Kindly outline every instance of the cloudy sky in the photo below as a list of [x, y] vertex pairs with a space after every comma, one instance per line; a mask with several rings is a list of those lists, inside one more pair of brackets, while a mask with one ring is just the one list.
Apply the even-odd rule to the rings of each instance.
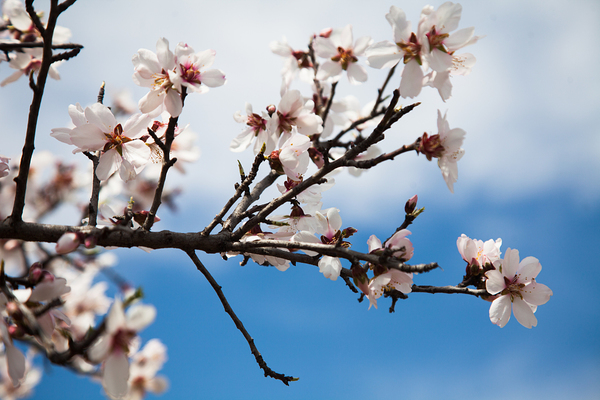
[[[416, 262], [438, 262], [444, 269], [414, 278], [417, 284], [457, 284], [465, 268], [454, 243], [461, 233], [483, 240], [502, 237], [505, 248], [518, 248], [523, 256], [536, 256], [544, 267], [537, 280], [553, 288], [554, 297], [537, 311], [538, 326], [529, 331], [513, 319], [502, 330], [488, 321], [488, 302], [463, 296], [413, 294], [389, 315], [386, 304], [369, 311], [342, 282], [325, 280], [314, 267], [298, 266], [283, 273], [250, 263], [244, 268], [216, 257], [201, 257], [219, 282], [268, 363], [276, 371], [301, 377], [289, 387], [262, 376], [245, 342], [222, 309], [215, 294], [183, 254], [158, 250], [149, 257], [135, 250], [119, 252], [118, 272], [145, 289], [147, 300], [158, 307], [157, 321], [143, 333], [144, 341], [158, 336], [169, 348], [169, 360], [164, 370], [172, 385], [163, 398], [381, 398], [388, 396], [410, 398], [501, 398], [594, 399], [600, 394], [600, 311], [594, 285], [600, 277], [595, 259], [600, 232], [600, 134], [598, 126], [600, 81], [594, 69], [600, 62], [595, 41], [600, 35], [600, 5], [595, 1], [464, 1], [460, 27], [475, 26], [475, 33], [486, 37], [467, 50], [478, 58], [471, 76], [454, 78], [453, 97], [444, 104], [434, 90], [426, 90], [416, 99], [424, 103], [392, 129], [381, 146], [390, 151], [426, 132], [436, 133], [436, 110], [447, 111], [450, 124], [467, 132], [454, 195], [449, 192], [436, 165], [411, 153], [356, 178], [340, 173], [335, 187], [324, 195], [324, 207], [338, 207], [345, 225], [359, 229], [353, 248], [365, 251], [368, 236], [387, 237], [400, 222], [403, 203], [415, 193], [427, 211], [411, 226]], [[161, 229], [196, 231], [206, 225], [230, 195], [237, 175], [237, 159], [249, 166], [252, 153], [232, 154], [227, 145], [242, 129], [231, 117], [249, 101], [257, 109], [279, 101], [281, 59], [269, 51], [269, 42], [285, 37], [293, 47], [304, 48], [310, 36], [324, 28], [352, 25], [355, 38], [367, 35], [377, 41], [393, 39], [385, 16], [392, 4], [402, 8], [415, 25], [423, 4], [380, 1], [219, 1], [78, 1], [58, 23], [73, 30], [72, 41], [86, 46], [78, 57], [60, 66], [62, 80], [48, 82], [35, 146], [76, 161], [71, 149], [47, 136], [51, 128], [68, 125], [67, 105], [78, 102], [85, 106], [95, 101], [100, 82], [106, 81], [108, 96], [126, 88], [137, 100], [147, 91], [132, 84], [131, 56], [140, 48], [155, 49], [157, 39], [165, 36], [173, 46], [182, 40], [198, 51], [211, 48], [218, 52], [214, 66], [226, 72], [228, 83], [203, 95], [189, 96], [180, 121], [199, 134], [202, 157], [178, 183], [185, 189], [179, 212], [165, 215]], [[4, 117], [2, 154], [16, 156], [21, 147], [30, 94], [24, 79], [1, 89], [0, 112]], [[48, 367], [33, 399], [103, 398], [99, 386], [61, 369]], [[338, 87], [339, 95], [355, 94], [364, 104], [374, 98], [386, 72], [370, 69], [367, 83], [351, 87], [344, 78]], [[0, 65], [0, 79], [10, 73], [6, 64]], [[306, 84], [294, 86], [308, 95]]]

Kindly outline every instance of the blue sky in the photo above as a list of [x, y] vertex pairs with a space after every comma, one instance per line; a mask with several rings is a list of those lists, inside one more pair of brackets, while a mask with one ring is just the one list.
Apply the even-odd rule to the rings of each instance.
[[[457, 284], [465, 269], [454, 242], [461, 233], [483, 240], [503, 238], [503, 248], [519, 248], [522, 257], [535, 255], [544, 267], [537, 279], [555, 292], [550, 301], [537, 309], [538, 326], [528, 331], [513, 318], [502, 330], [488, 321], [488, 302], [467, 296], [414, 294], [399, 302], [393, 315], [383, 299], [379, 310], [369, 309], [340, 281], [330, 282], [311, 266], [295, 266], [285, 272], [212, 256], [199, 256], [216, 277], [271, 369], [301, 378], [289, 387], [263, 376], [242, 337], [223, 310], [214, 292], [182, 252], [170, 251], [119, 251], [118, 272], [145, 289], [146, 299], [158, 308], [157, 321], [142, 333], [144, 341], [158, 336], [168, 347], [169, 360], [162, 371], [172, 383], [164, 398], [252, 399], [359, 398], [403, 397], [413, 399], [474, 397], [528, 399], [596, 399], [600, 394], [600, 307], [594, 287], [600, 276], [596, 259], [600, 219], [600, 133], [597, 126], [599, 81], [592, 68], [600, 62], [593, 40], [599, 36], [600, 5], [594, 1], [471, 1], [463, 3], [462, 27], [476, 26], [475, 33], [487, 36], [469, 49], [478, 59], [471, 75], [454, 79], [453, 97], [444, 104], [433, 90], [427, 90], [417, 99], [424, 103], [390, 132], [382, 147], [392, 149], [436, 128], [436, 110], [448, 111], [449, 124], [467, 132], [454, 195], [449, 192], [435, 163], [412, 154], [355, 178], [340, 173], [335, 187], [324, 195], [324, 207], [338, 206], [345, 226], [358, 228], [352, 248], [365, 251], [368, 236], [387, 237], [401, 221], [404, 202], [415, 193], [426, 210], [411, 227], [416, 262], [438, 262], [442, 269], [414, 278], [416, 284]], [[36, 145], [75, 161], [70, 149], [48, 137], [50, 129], [68, 124], [67, 105], [77, 102], [87, 105], [94, 101], [101, 81], [107, 81], [108, 91], [128, 88], [137, 100], [146, 92], [132, 83], [131, 57], [140, 47], [154, 50], [157, 38], [165, 36], [173, 45], [184, 40], [198, 51], [213, 47], [218, 53], [214, 66], [227, 72], [228, 84], [203, 95], [189, 96], [181, 120], [198, 133], [202, 157], [177, 184], [185, 188], [177, 214], [166, 213], [159, 228], [195, 232], [206, 225], [230, 195], [237, 172], [237, 158], [248, 166], [253, 155], [229, 153], [228, 144], [242, 129], [231, 116], [248, 101], [257, 109], [279, 101], [281, 59], [269, 52], [268, 43], [286, 36], [292, 47], [303, 47], [312, 32], [353, 24], [355, 38], [368, 34], [376, 41], [391, 39], [391, 30], [384, 17], [392, 3], [404, 9], [414, 24], [424, 3], [329, 1], [280, 2], [224, 1], [205, 4], [181, 0], [165, 2], [132, 1], [77, 2], [59, 23], [73, 30], [73, 41], [86, 46], [79, 57], [59, 67], [63, 80], [48, 84]], [[0, 107], [5, 122], [3, 155], [17, 155], [31, 95], [23, 80], [2, 89]], [[98, 385], [59, 368], [48, 368], [32, 399], [104, 398]], [[364, 103], [372, 99], [384, 74], [369, 68], [369, 82], [356, 87], [340, 82], [339, 94], [356, 94]], [[4, 63], [0, 75], [9, 73]]]

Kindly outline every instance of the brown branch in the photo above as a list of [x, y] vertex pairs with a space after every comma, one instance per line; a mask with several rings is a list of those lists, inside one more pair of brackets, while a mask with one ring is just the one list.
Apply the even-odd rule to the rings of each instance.
[[412, 292], [419, 293], [429, 293], [433, 294], [437, 293], [456, 294], [467, 294], [479, 297], [483, 295], [490, 294], [484, 289], [473, 289], [465, 287], [451, 286], [424, 286], [412, 285]]
[[18, 175], [15, 179], [16, 185], [15, 196], [12, 213], [10, 218], [12, 224], [19, 224], [22, 220], [22, 216], [25, 203], [25, 196], [31, 161], [35, 147], [34, 142], [41, 104], [45, 86], [50, 67], [53, 61], [52, 48], [52, 39], [58, 16], [60, 12], [58, 9], [58, 0], [52, 0], [46, 28], [44, 28], [33, 8], [33, 0], [27, 0], [25, 3], [27, 11], [36, 27], [41, 33], [43, 41], [43, 52], [42, 61], [35, 84], [31, 85], [33, 89], [33, 97], [30, 109], [26, 131], [26, 136], [21, 158]]
[[394, 73], [397, 66], [397, 64], [390, 69], [390, 70], [381, 88], [378, 89], [378, 95], [375, 102], [374, 106], [371, 112], [371, 116], [375, 116], [377, 109], [379, 105], [383, 100], [383, 98], [382, 97], [386, 87]]
[[[400, 96], [398, 90], [395, 90], [393, 97], [383, 118], [378, 125], [368, 137], [347, 151], [343, 156], [336, 160], [325, 165], [310, 177], [289, 191], [273, 200], [256, 215], [248, 220], [243, 226], [233, 233], [232, 238], [237, 241], [247, 232], [259, 223], [265, 220], [271, 212], [309, 187], [319, 183], [329, 173], [335, 169], [344, 166], [347, 161], [353, 159], [361, 153], [367, 150], [373, 144], [383, 139], [383, 133], [395, 122], [403, 115], [412, 110], [418, 103], [412, 105], [400, 110], [396, 110], [395, 108]], [[401, 115], [396, 118], [396, 113]]]
[[225, 310], [246, 340], [260, 368], [263, 369], [265, 377], [270, 377], [282, 381], [284, 384], [289, 386], [289, 381], [296, 381], [299, 379], [293, 377], [278, 373], [269, 368], [254, 343], [254, 341], [246, 329], [241, 321], [237, 316], [228, 302], [223, 292], [221, 287], [202, 263], [197, 256], [194, 250], [188, 249], [186, 252], [198, 269], [205, 277], [215, 291]]
[[[165, 140], [163, 154], [163, 161], [159, 181], [156, 188], [152, 204], [145, 221], [143, 225], [144, 230], [149, 231], [153, 225], [157, 211], [162, 201], [162, 195], [164, 188], [168, 171], [175, 163], [177, 159], [170, 159], [170, 151], [174, 138], [174, 133], [179, 117], [170, 116], [169, 123], [165, 135]], [[182, 89], [181, 95], [182, 107], [183, 107], [187, 93], [185, 85]]]
[[[20, 42], [18, 43], [0, 43], [0, 50], [5, 52], [18, 50], [28, 48], [37, 48], [44, 47], [44, 42]], [[51, 47], [53, 49], [83, 49], [84, 47], [83, 45], [71, 43], [65, 43], [61, 44], [52, 44]]]
[[409, 145], [405, 145], [398, 149], [394, 151], [389, 153], [383, 154], [377, 157], [371, 159], [359, 161], [353, 160], [348, 160], [345, 164], [345, 166], [351, 166], [357, 168], [363, 169], [367, 169], [371, 168], [380, 163], [385, 161], [392, 160], [397, 156], [404, 153], [411, 151], [418, 151], [420, 140], [421, 139], [417, 139], [413, 144]]

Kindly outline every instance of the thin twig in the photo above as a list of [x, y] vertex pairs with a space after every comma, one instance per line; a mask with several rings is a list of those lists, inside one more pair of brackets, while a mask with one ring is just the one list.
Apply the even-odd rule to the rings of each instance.
[[213, 277], [208, 270], [202, 263], [197, 256], [194, 250], [187, 250], [186, 252], [196, 266], [199, 271], [203, 274], [214, 290], [219, 298], [225, 310], [246, 340], [260, 368], [263, 369], [265, 377], [270, 377], [282, 381], [284, 384], [289, 386], [289, 382], [299, 380], [296, 378], [278, 373], [269, 368], [254, 343], [254, 341], [246, 329], [241, 321], [237, 316], [228, 302], [220, 286]]
[[207, 227], [200, 233], [205, 236], [211, 233], [214, 228], [221, 222], [223, 217], [241, 196], [245, 193], [247, 198], [251, 195], [248, 192], [249, 187], [256, 177], [261, 163], [265, 161], [264, 152], [262, 148], [261, 150], [256, 156], [249, 174], [236, 189], [235, 193], [228, 201], [219, 213], [215, 217]]
[[26, 0], [26, 9], [36, 27], [42, 35], [44, 43], [42, 61], [38, 74], [37, 81], [34, 86], [32, 103], [31, 103], [26, 132], [25, 142], [23, 147], [18, 176], [15, 179], [16, 185], [15, 196], [11, 218], [12, 224], [19, 224], [22, 220], [22, 215], [25, 203], [25, 196], [31, 161], [33, 155], [36, 130], [44, 90], [50, 66], [52, 63], [52, 39], [57, 20], [59, 13], [57, 9], [58, 0], [52, 0], [46, 29], [43, 27], [33, 8], [33, 0]]
[[[170, 151], [174, 138], [174, 134], [179, 117], [170, 116], [169, 123], [165, 135], [165, 147], [163, 153], [163, 160], [160, 177], [154, 195], [153, 202], [143, 225], [144, 230], [149, 231], [153, 225], [157, 211], [162, 201], [162, 195], [164, 188], [168, 171], [174, 164], [177, 160], [176, 158], [172, 159], [170, 157]], [[181, 95], [182, 107], [183, 107], [187, 93], [185, 85], [182, 89]]]

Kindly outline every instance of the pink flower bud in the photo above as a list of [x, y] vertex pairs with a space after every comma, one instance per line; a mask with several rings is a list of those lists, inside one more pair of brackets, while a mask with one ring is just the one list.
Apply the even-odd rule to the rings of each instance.
[[270, 117], [271, 116], [276, 112], [276, 106], [272, 104], [268, 106], [267, 105], [266, 109]]
[[81, 243], [79, 238], [77, 234], [73, 232], [67, 232], [61, 236], [57, 242], [55, 250], [58, 254], [66, 254], [76, 250], [80, 243]]
[[405, 212], [406, 214], [410, 214], [414, 212], [415, 209], [417, 204], [418, 196], [416, 195], [414, 195], [406, 202], [405, 207]]
[[36, 262], [30, 267], [28, 277], [29, 281], [35, 284], [36, 283], [40, 282], [43, 277], [44, 272], [39, 262]]
[[91, 248], [95, 248], [95, 247], [97, 243], [97, 238], [94, 236], [87, 236], [84, 241], [84, 244], [85, 248], [89, 249]]

